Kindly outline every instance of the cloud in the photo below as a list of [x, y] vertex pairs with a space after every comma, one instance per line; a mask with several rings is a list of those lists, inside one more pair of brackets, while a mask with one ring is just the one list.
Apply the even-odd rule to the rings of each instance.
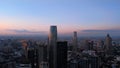
[[109, 33], [111, 36], [119, 36], [120, 34], [120, 29], [110, 29], [106, 30], [83, 30], [79, 32], [81, 36], [104, 36]]
[[43, 31], [36, 31], [23, 29], [18, 30], [16, 29], [7, 29], [7, 31], [16, 33], [23, 34], [45, 34], [47, 32]]
[[105, 32], [109, 32], [107, 33], [111, 32], [109, 33], [114, 32], [120, 32], [120, 30], [82, 30], [82, 32], [99, 32], [97, 33]]

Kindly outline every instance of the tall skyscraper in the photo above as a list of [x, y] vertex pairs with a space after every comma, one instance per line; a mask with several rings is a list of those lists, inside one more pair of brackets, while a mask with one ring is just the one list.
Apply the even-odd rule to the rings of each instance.
[[105, 39], [105, 50], [110, 53], [110, 51], [112, 47], [112, 39], [108, 33], [107, 36]]
[[58, 41], [57, 44], [57, 57], [56, 55], [57, 59], [57, 67], [55, 68], [67, 68], [67, 41]]
[[57, 26], [51, 26], [50, 29], [49, 39], [48, 52], [48, 56], [49, 68], [56, 68], [57, 62], [57, 56], [56, 58], [57, 54], [57, 46], [56, 48], [57, 44]]
[[77, 33], [78, 32], [74, 31], [73, 42], [73, 51], [76, 52], [78, 47], [78, 44]]

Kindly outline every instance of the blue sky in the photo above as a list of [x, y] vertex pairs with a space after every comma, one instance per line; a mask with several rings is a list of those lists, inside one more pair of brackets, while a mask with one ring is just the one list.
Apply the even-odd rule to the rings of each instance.
[[[120, 0], [2, 0], [0, 3], [0, 22], [2, 34], [17, 34], [17, 32], [13, 32], [10, 30], [19, 30], [17, 31], [26, 30], [30, 31], [34, 34], [37, 32], [41, 32], [45, 31], [48, 32], [49, 30], [49, 26], [52, 25], [57, 25], [58, 27], [59, 33], [70, 33], [74, 31], [77, 31], [82, 34], [83, 30], [108, 30], [112, 34], [115, 32], [111, 30], [118, 30], [120, 29], [119, 25], [120, 27]], [[9, 30], [11, 31], [8, 31]], [[101, 33], [102, 35], [102, 32]]]

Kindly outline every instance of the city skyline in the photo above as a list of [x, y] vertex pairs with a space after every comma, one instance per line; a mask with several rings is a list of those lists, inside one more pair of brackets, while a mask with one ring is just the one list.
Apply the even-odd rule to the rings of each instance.
[[53, 25], [57, 25], [58, 29], [58, 33], [63, 35], [72, 34], [73, 31], [77, 31], [78, 33], [78, 35], [85, 36], [89, 35], [90, 36], [102, 36], [107, 34], [108, 33], [112, 36], [119, 36], [120, 32], [120, 26], [119, 28], [120, 19], [119, 21], [120, 16], [119, 11], [120, 13], [120, 7], [119, 3], [120, 1], [116, 0], [103, 0], [99, 1], [91, 0], [69, 0], [62, 0], [54, 1], [56, 0], [47, 1], [49, 0], [41, 1], [35, 0], [37, 1], [29, 0], [9, 0], [7, 1], [1, 1], [0, 4], [0, 35], [43, 35], [48, 34], [49, 26]]

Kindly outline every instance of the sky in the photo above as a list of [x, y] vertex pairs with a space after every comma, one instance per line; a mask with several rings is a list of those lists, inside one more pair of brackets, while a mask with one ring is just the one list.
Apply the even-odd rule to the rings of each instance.
[[44, 35], [49, 33], [49, 29], [51, 25], [57, 25], [59, 34], [64, 35], [70, 34], [74, 31], [77, 31], [79, 35], [84, 36], [100, 36], [105, 35], [108, 33], [112, 35], [113, 36], [119, 36], [120, 34], [120, 0], [1, 0], [0, 3], [0, 35]]

